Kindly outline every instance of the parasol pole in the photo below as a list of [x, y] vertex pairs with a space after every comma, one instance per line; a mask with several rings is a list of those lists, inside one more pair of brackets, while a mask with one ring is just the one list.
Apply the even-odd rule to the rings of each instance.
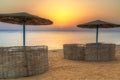
[[99, 29], [98, 31], [99, 27], [98, 25], [96, 28], [96, 44], [98, 47], [98, 35]]
[[25, 28], [26, 22], [26, 17], [24, 17], [23, 20], [23, 48], [25, 57], [26, 63], [25, 67], [26, 65], [26, 69], [27, 75], [25, 76], [29, 76], [28, 61], [28, 58], [26, 52], [26, 26]]
[[27, 46], [26, 45], [26, 31], [25, 33], [26, 29], [25, 25], [26, 23], [26, 18], [24, 16], [23, 21], [23, 47]]

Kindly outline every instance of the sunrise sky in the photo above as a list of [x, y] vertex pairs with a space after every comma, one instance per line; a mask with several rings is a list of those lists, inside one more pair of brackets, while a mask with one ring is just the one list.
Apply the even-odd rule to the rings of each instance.
[[[57, 27], [61, 27], [61, 28], [74, 26], [81, 23], [93, 20], [100, 19], [107, 21], [108, 21], [116, 23], [120, 23], [120, 0], [0, 0], [0, 13], [5, 13], [22, 12], [27, 12], [32, 14], [37, 15], [44, 18], [47, 18], [53, 21], [54, 22], [53, 26]], [[0, 24], [4, 25], [1, 23], [0, 23]]]

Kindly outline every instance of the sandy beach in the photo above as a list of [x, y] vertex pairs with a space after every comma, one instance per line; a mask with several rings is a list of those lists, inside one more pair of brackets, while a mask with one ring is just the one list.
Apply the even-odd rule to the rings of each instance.
[[120, 80], [120, 47], [118, 46], [116, 50], [117, 50], [117, 54], [116, 55], [117, 59], [116, 61], [106, 62], [90, 62], [82, 61], [68, 60], [63, 58], [63, 50], [49, 50], [49, 70], [43, 74], [37, 75], [38, 76], [27, 77], [15, 79], [0, 79], [1, 80]]

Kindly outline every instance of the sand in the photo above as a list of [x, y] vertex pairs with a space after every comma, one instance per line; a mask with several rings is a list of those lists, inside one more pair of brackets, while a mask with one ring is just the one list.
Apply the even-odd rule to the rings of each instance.
[[36, 76], [20, 78], [16, 79], [0, 79], [1, 80], [120, 80], [120, 47], [117, 47], [117, 55], [116, 53], [117, 60], [109, 62], [92, 62], [80, 61], [70, 60], [64, 59], [63, 54], [63, 50], [50, 50], [49, 53], [49, 70], [46, 72], [42, 74]]

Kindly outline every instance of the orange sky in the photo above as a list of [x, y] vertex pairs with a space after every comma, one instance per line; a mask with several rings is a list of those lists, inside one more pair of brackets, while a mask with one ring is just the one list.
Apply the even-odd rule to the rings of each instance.
[[89, 20], [100, 19], [112, 22], [119, 23], [120, 23], [120, 4], [120, 0], [0, 0], [0, 13], [15, 12], [28, 12], [39, 16], [42, 17], [50, 19], [54, 22], [54, 26], [66, 27], [69, 26], [74, 26], [81, 23], [89, 21]]

